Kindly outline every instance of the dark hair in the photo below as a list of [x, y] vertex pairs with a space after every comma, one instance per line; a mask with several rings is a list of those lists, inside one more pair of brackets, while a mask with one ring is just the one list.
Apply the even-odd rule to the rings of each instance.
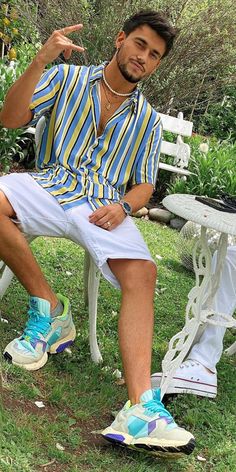
[[173, 45], [173, 42], [177, 32], [163, 13], [151, 10], [141, 10], [125, 21], [123, 26], [123, 30], [127, 36], [133, 31], [140, 26], [145, 25], [149, 26], [151, 28], [165, 41], [166, 45], [166, 50], [162, 57], [164, 57], [168, 54], [171, 49]]

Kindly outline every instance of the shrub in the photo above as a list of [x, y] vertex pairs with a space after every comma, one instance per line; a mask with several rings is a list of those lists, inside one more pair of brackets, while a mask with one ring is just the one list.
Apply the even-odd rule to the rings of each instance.
[[232, 144], [226, 141], [220, 142], [212, 140], [209, 146], [209, 150], [206, 154], [199, 149], [199, 137], [193, 138], [190, 143], [192, 150], [192, 155], [190, 159], [188, 169], [194, 173], [185, 180], [178, 178], [168, 186], [168, 193], [183, 193], [203, 195], [215, 198], [220, 196], [224, 192], [231, 194], [236, 194], [235, 153], [236, 155], [236, 143]]
[[[33, 57], [39, 44], [34, 44], [20, 44], [18, 48], [19, 57], [22, 59], [9, 64], [7, 60], [8, 59], [0, 60], [0, 80], [1, 84], [0, 93], [0, 108], [1, 110], [7, 91], [14, 82], [23, 72]], [[18, 159], [20, 160], [25, 158], [25, 154], [21, 151], [21, 147], [18, 142], [19, 139], [22, 135], [22, 130], [18, 129], [14, 130], [5, 128], [0, 125], [0, 140], [1, 144], [0, 149], [0, 170], [4, 172], [8, 172], [11, 165], [13, 156], [18, 153]]]
[[211, 134], [215, 136], [220, 140], [227, 139], [236, 142], [236, 129], [235, 125], [236, 113], [236, 87], [229, 87], [224, 90], [224, 96], [223, 100], [219, 103], [214, 104], [209, 107], [208, 113], [203, 116], [201, 120], [199, 129], [204, 133]]

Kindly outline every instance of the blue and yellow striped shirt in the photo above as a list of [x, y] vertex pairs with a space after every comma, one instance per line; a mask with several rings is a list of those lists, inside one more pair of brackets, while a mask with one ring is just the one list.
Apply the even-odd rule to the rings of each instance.
[[138, 89], [126, 100], [109, 120], [101, 136], [97, 135], [101, 109], [99, 90], [99, 84], [105, 64], [97, 66], [84, 66], [64, 65], [54, 66], [43, 75], [34, 93], [30, 107], [34, 115], [31, 124], [35, 124], [43, 114], [48, 117], [39, 147], [37, 162], [38, 172], [31, 174], [38, 183], [55, 197], [65, 210], [88, 201], [93, 209], [118, 201], [124, 195], [128, 180], [133, 184], [150, 183], [155, 186], [160, 149], [162, 128], [159, 115], [151, 106]]

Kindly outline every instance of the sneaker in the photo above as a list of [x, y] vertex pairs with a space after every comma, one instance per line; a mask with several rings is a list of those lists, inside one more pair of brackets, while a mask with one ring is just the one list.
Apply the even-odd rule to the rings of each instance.
[[133, 405], [128, 401], [116, 417], [113, 423], [101, 433], [104, 438], [110, 442], [134, 449], [139, 449], [157, 455], [171, 456], [172, 457], [191, 453], [195, 446], [195, 440], [192, 434], [188, 432], [184, 429], [177, 426], [169, 412], [164, 407], [160, 399], [160, 389], [150, 390], [144, 392], [140, 398], [140, 403]]
[[[186, 393], [213, 398], [215, 398], [217, 394], [217, 374], [208, 372], [204, 366], [197, 361], [189, 359], [185, 360], [176, 371], [167, 389], [166, 394], [173, 394]], [[154, 373], [151, 377], [152, 387], [155, 388], [160, 387], [162, 376], [162, 372], [157, 372], [159, 373]]]
[[8, 361], [14, 364], [29, 370], [36, 370], [44, 366], [48, 359], [48, 353], [54, 354], [62, 352], [65, 348], [72, 344], [76, 336], [76, 332], [74, 324], [72, 320], [70, 304], [68, 299], [60, 294], [56, 294], [58, 298], [64, 306], [63, 314], [52, 319], [50, 315], [50, 303], [46, 300], [36, 297], [30, 297], [28, 314], [29, 318], [24, 331], [20, 338], [16, 338], [7, 345], [4, 352], [4, 358]]

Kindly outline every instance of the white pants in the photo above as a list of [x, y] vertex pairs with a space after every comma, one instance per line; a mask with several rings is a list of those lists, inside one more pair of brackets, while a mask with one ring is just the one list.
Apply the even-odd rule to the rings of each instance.
[[[220, 284], [214, 299], [213, 308], [216, 312], [225, 313], [232, 316], [236, 307], [236, 246], [229, 246], [227, 249], [227, 253], [221, 276]], [[192, 348], [187, 357], [198, 361], [206, 367], [214, 372], [216, 371], [216, 365], [220, 359], [223, 351], [223, 339], [226, 329], [223, 327], [206, 324], [204, 331], [197, 343]], [[214, 272], [216, 263], [217, 254], [215, 252], [212, 262], [212, 272]]]
[[52, 195], [44, 189], [27, 173], [17, 173], [4, 176], [0, 178], [0, 190], [4, 192], [16, 214], [17, 218], [13, 220], [19, 227], [25, 235], [40, 236], [65, 237], [84, 247], [90, 254], [101, 271], [104, 277], [117, 288], [120, 288], [118, 281], [110, 269], [107, 259], [130, 259], [149, 260], [154, 262], [144, 241], [132, 218], [128, 216], [124, 220], [119, 226], [110, 231], [104, 229], [89, 222], [89, 216], [93, 211], [88, 203], [82, 204], [64, 212], [62, 207]]

